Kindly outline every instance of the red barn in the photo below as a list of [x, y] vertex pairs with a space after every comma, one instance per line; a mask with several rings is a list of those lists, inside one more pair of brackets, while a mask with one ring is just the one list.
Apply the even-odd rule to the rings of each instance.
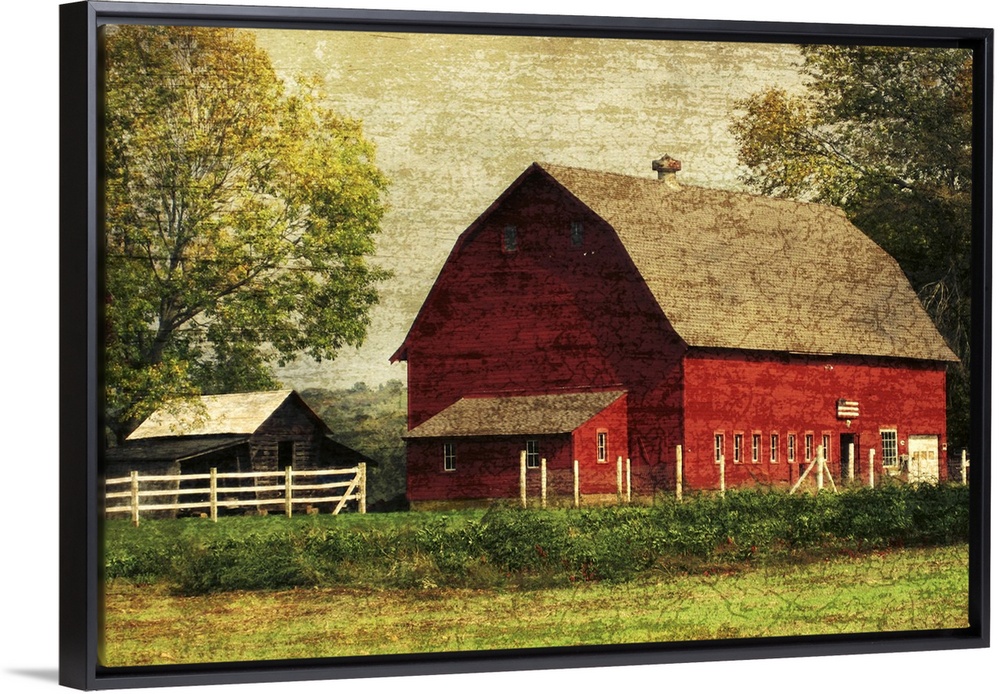
[[458, 239], [394, 359], [408, 362], [407, 494], [414, 505], [512, 498], [519, 493], [520, 451], [527, 453], [531, 496], [537, 496], [537, 461], [547, 459], [550, 494], [564, 495], [574, 459], [579, 461], [580, 491], [584, 498], [615, 493], [618, 455], [628, 460], [633, 491], [642, 495], [674, 488], [677, 446], [683, 447], [683, 486], [689, 490], [718, 489], [723, 466], [727, 485], [794, 483], [823, 448], [833, 478], [846, 480], [853, 469], [846, 463], [853, 448], [857, 474], [867, 476], [869, 450], [874, 450], [874, 472], [931, 481], [946, 477], [945, 366], [956, 359], [928, 317], [896, 262], [832, 207], [680, 185], [674, 177], [680, 163], [666, 158], [654, 163], [659, 180], [534, 163]]

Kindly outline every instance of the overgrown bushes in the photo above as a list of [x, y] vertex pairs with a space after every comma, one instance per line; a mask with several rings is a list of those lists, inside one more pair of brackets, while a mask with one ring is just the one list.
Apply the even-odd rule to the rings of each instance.
[[106, 577], [139, 581], [168, 580], [179, 593], [191, 594], [240, 589], [275, 589], [306, 585], [331, 585], [410, 588], [519, 586], [530, 587], [591, 580], [626, 581], [653, 572], [694, 570], [712, 566], [793, 560], [805, 554], [961, 542], [969, 536], [968, 488], [947, 486], [888, 486], [812, 496], [754, 491], [730, 491], [724, 499], [707, 495], [678, 503], [669, 500], [650, 506], [613, 507], [576, 510], [527, 510], [497, 504], [484, 513], [459, 515], [420, 513], [396, 514], [388, 521], [383, 517], [312, 517], [307, 523], [276, 519], [221, 519], [219, 524], [184, 525], [181, 533], [168, 532], [179, 521], [150, 521], [137, 529], [119, 527], [106, 544]]

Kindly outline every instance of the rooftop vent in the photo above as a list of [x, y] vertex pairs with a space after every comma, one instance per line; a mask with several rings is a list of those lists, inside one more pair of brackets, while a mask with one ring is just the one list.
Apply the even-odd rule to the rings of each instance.
[[657, 172], [658, 179], [664, 184], [672, 188], [679, 188], [680, 184], [677, 179], [676, 173], [681, 170], [681, 162], [665, 154], [652, 162], [652, 170]]

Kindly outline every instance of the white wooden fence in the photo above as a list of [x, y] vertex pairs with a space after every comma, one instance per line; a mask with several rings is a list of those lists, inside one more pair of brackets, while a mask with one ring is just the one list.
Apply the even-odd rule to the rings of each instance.
[[[356, 467], [324, 470], [293, 470], [290, 466], [283, 471], [267, 472], [219, 473], [216, 468], [211, 468], [209, 473], [178, 475], [142, 475], [133, 470], [128, 477], [108, 479], [105, 483], [106, 513], [130, 513], [133, 525], [138, 526], [141, 512], [158, 511], [206, 511], [211, 521], [217, 521], [219, 508], [228, 509], [243, 507], [283, 507], [286, 516], [291, 517], [295, 505], [315, 505], [321, 503], [336, 503], [332, 514], [337, 515], [348, 501], [357, 501], [359, 513], [366, 513], [366, 464], [360, 462]], [[171, 483], [169, 487], [149, 488], [149, 483]], [[208, 486], [190, 487], [181, 483], [204, 482]], [[253, 480], [253, 486], [238, 486], [240, 480]], [[306, 490], [321, 493], [307, 496], [296, 495]], [[335, 476], [342, 479], [332, 482], [321, 479]], [[173, 500], [165, 503], [161, 497], [169, 497]], [[278, 483], [265, 483], [278, 478]], [[225, 484], [230, 481], [236, 481], [237, 485]], [[333, 490], [345, 490], [338, 495]], [[266, 481], [263, 485], [256, 483], [261, 480]], [[321, 481], [307, 482], [317, 478]], [[306, 483], [295, 483], [299, 479]]]

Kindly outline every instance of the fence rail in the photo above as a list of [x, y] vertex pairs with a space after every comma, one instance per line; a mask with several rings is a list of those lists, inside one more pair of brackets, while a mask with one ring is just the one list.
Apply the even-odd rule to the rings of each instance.
[[[133, 525], [138, 526], [141, 512], [160, 511], [188, 511], [207, 510], [212, 521], [217, 521], [219, 508], [228, 509], [247, 507], [283, 507], [286, 516], [291, 517], [295, 506], [335, 503], [332, 514], [338, 514], [348, 501], [356, 501], [359, 513], [366, 513], [366, 464], [360, 462], [356, 467], [324, 470], [293, 470], [290, 466], [282, 471], [268, 472], [220, 473], [213, 467], [209, 473], [170, 475], [141, 475], [133, 469], [128, 476], [105, 480], [105, 501], [128, 500], [124, 503], [106, 504], [105, 513], [130, 513]], [[248, 486], [219, 484], [231, 480], [253, 480], [255, 484]], [[169, 488], [142, 488], [151, 483], [177, 483]], [[256, 485], [256, 480], [281, 479], [277, 484]], [[170, 497], [174, 501], [147, 503], [144, 499]], [[207, 482], [206, 487], [181, 487], [182, 483]], [[296, 496], [303, 491], [317, 492], [330, 491], [330, 494]], [[351, 478], [332, 481], [312, 481], [318, 478], [345, 477]], [[198, 495], [202, 498], [187, 500], [180, 498]], [[309, 482], [296, 484], [296, 479]], [[332, 491], [343, 489], [340, 495]]]

